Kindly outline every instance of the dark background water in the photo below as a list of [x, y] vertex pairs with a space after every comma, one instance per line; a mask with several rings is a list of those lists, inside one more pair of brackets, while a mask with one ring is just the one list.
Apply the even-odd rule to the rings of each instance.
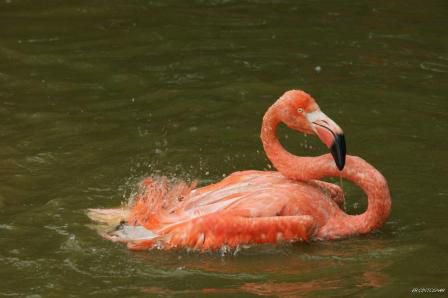
[[[186, 296], [225, 295], [305, 297], [327, 296], [409, 296], [414, 287], [445, 288], [448, 284], [447, 240], [448, 160], [448, 5], [445, 1], [46, 1], [1, 0], [0, 5], [0, 285], [0, 295], [25, 297], [132, 296]], [[261, 118], [268, 106], [287, 89], [300, 88], [314, 95], [323, 110], [345, 129], [349, 154], [362, 156], [377, 167], [388, 179], [393, 201], [392, 216], [382, 229], [369, 235], [340, 241], [278, 246], [260, 246], [242, 250], [235, 256], [216, 253], [201, 255], [189, 252], [130, 252], [123, 246], [102, 240], [90, 227], [84, 210], [94, 207], [114, 207], [127, 200], [142, 177], [156, 173], [209, 183], [221, 179], [223, 175], [242, 169], [269, 169], [259, 139]], [[313, 137], [304, 138], [284, 128], [279, 132], [288, 149], [299, 154], [317, 155], [326, 151]], [[350, 184], [344, 183], [350, 213], [360, 213], [366, 205], [364, 196]]]

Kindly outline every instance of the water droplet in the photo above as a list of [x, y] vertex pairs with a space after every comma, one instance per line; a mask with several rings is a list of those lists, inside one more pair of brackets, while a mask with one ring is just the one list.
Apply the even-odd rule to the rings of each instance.
[[222, 245], [224, 246], [221, 246], [220, 251], [221, 256], [223, 257], [232, 250], [226, 245]]

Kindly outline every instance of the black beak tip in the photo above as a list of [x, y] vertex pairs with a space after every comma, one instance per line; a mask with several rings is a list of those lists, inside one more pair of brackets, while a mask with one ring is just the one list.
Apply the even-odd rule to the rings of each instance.
[[335, 139], [330, 149], [333, 157], [335, 161], [337, 168], [341, 171], [342, 171], [345, 165], [346, 153], [346, 149], [345, 138], [343, 134], [336, 134]]

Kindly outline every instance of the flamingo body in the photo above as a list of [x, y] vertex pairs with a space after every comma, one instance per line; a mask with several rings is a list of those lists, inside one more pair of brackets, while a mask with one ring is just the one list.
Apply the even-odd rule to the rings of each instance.
[[[202, 250], [216, 249], [225, 245], [232, 247], [244, 243], [273, 243], [284, 241], [310, 240], [321, 226], [325, 225], [329, 218], [334, 216], [343, 200], [342, 190], [338, 186], [320, 181], [301, 182], [288, 179], [279, 172], [269, 171], [243, 171], [234, 173], [217, 183], [192, 190], [182, 182], [171, 184], [163, 177], [158, 179], [148, 178], [142, 182], [142, 192], [136, 199], [132, 208], [117, 215], [127, 219], [128, 223], [134, 226], [141, 226], [155, 234], [148, 239], [138, 239], [140, 235], [136, 233], [135, 238], [120, 239], [120, 233], [109, 233], [109, 239], [128, 242], [128, 246], [133, 249], [147, 249], [155, 246], [167, 248], [182, 247], [191, 247]], [[117, 222], [117, 217], [113, 218], [115, 209], [103, 210], [92, 209], [90, 215], [97, 220], [110, 223]]]

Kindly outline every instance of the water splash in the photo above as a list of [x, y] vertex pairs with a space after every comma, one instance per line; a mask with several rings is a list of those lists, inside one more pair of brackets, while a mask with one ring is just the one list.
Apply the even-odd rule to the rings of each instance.
[[343, 180], [341, 172], [339, 175], [339, 183], [343, 193], [343, 206], [342, 206], [344, 211], [346, 211], [346, 206], [345, 193], [343, 185]]

